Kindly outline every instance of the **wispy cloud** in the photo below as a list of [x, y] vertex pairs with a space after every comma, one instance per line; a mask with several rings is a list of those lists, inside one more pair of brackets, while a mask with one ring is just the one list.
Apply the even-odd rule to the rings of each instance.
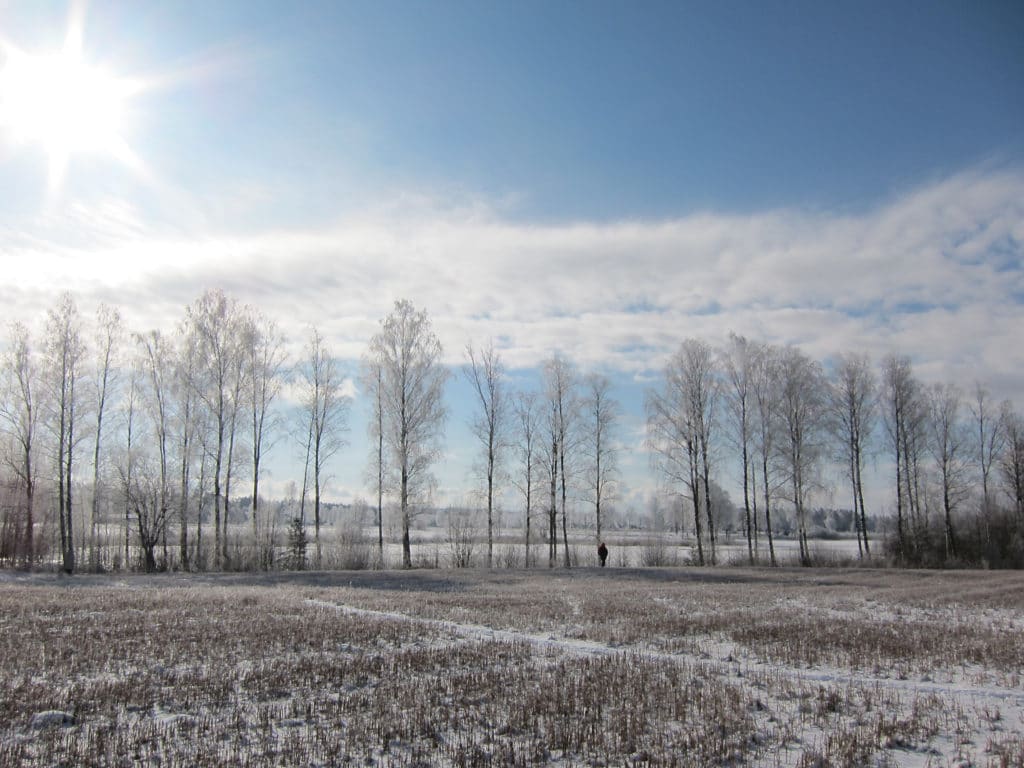
[[657, 366], [681, 339], [692, 334], [716, 341], [732, 330], [781, 343], [798, 343], [820, 358], [844, 349], [904, 350], [937, 375], [990, 377], [1008, 387], [1015, 372], [1024, 368], [1024, 352], [1013, 336], [1024, 324], [1024, 173], [971, 171], [922, 187], [866, 212], [842, 213], [777, 210], [748, 215], [703, 213], [665, 221], [582, 222], [546, 225], [512, 222], [483, 204], [457, 207], [416, 203], [380, 207], [321, 228], [186, 236], [150, 232], [129, 205], [116, 201], [89, 209], [79, 208], [0, 234], [3, 263], [11, 278], [1, 292], [8, 314], [21, 317], [40, 315], [49, 292], [76, 289], [84, 305], [99, 299], [119, 304], [134, 323], [160, 327], [179, 319], [183, 306], [208, 286], [220, 286], [278, 319], [295, 340], [315, 323], [343, 357], [358, 357], [394, 299], [407, 296], [430, 311], [452, 361], [459, 359], [466, 340], [496, 337], [511, 365], [529, 367], [557, 348], [583, 364], [641, 373]]

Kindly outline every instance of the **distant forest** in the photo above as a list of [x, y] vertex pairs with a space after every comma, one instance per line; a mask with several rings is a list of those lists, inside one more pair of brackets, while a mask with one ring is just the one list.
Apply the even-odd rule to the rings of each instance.
[[[324, 567], [342, 562], [324, 549], [343, 545], [345, 537], [322, 532], [353, 520], [377, 535], [360, 543], [374, 553], [363, 565], [384, 564], [385, 542], [401, 545], [403, 567], [411, 567], [414, 523], [437, 513], [432, 494], [446, 424], [445, 387], [452, 375], [464, 376], [474, 396], [474, 509], [446, 513], [445, 521], [470, 519], [489, 568], [496, 564], [495, 541], [515, 520], [526, 564], [571, 565], [569, 532], [643, 526], [686, 534], [698, 565], [717, 565], [724, 538], [742, 537], [751, 564], [777, 565], [776, 537], [795, 538], [803, 565], [815, 562], [808, 540], [826, 531], [848, 531], [857, 537], [859, 559], [875, 565], [1024, 567], [1024, 420], [1010, 401], [995, 402], [983, 382], [966, 392], [951, 383], [920, 381], [908, 356], [842, 353], [825, 362], [812, 359], [796, 346], [781, 347], [732, 334], [722, 348], [694, 338], [683, 340], [646, 396], [647, 448], [663, 492], [650, 511], [613, 514], [624, 446], [620, 432], [621, 407], [606, 376], [582, 372], [559, 353], [544, 361], [536, 391], [513, 391], [498, 349], [467, 346], [462, 370], [450, 370], [426, 312], [399, 300], [366, 347], [359, 369], [360, 389], [372, 407], [365, 470], [368, 499], [351, 506], [327, 505], [322, 497], [331, 462], [342, 446], [350, 405], [337, 359], [315, 327], [294, 360], [275, 320], [216, 289], [198, 296], [173, 330], [132, 331], [110, 305], [84, 318], [72, 294], [61, 295], [35, 337], [24, 322], [12, 322], [3, 343], [0, 392], [0, 563], [8, 567], [98, 571], [118, 568], [206, 570]], [[302, 472], [285, 498], [267, 501], [259, 488], [267, 451], [286, 436], [303, 450]], [[880, 455], [891, 469], [891, 515], [866, 508], [863, 477], [865, 462]], [[837, 474], [846, 486], [830, 490], [850, 501], [845, 510], [823, 510], [812, 502]], [[721, 485], [741, 488], [742, 498], [731, 500]]]

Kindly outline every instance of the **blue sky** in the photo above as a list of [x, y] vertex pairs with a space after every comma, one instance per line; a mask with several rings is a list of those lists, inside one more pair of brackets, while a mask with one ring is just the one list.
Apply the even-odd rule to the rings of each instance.
[[[0, 98], [0, 260], [8, 274], [0, 290], [4, 319], [41, 317], [58, 290], [74, 289], [86, 314], [100, 299], [117, 303], [138, 327], [168, 327], [204, 287], [217, 285], [279, 317], [294, 340], [315, 322], [344, 359], [356, 359], [395, 298], [408, 297], [429, 311], [455, 365], [468, 339], [497, 338], [508, 363], [527, 372], [555, 349], [615, 377], [628, 415], [623, 442], [639, 444], [643, 393], [670, 351], [689, 334], [720, 342], [730, 329], [779, 343], [798, 343], [821, 360], [843, 349], [910, 352], [924, 378], [989, 381], [998, 396], [1020, 398], [1024, 217], [1024, 9], [1020, 2], [666, 2], [89, 2], [0, 1], [0, 83], [16, 52], [37, 56], [62, 50], [69, 28], [81, 29], [81, 62], [130, 87], [115, 129], [127, 150], [72, 148], [55, 183], [52, 144], [32, 136]], [[443, 486], [464, 484], [467, 445], [454, 428]], [[361, 426], [355, 422], [346, 464], [362, 463]], [[635, 490], [653, 484], [642, 456], [629, 477]], [[339, 486], [354, 494], [359, 476], [339, 469]]]
[[[523, 220], [659, 218], [701, 209], [747, 211], [789, 206], [861, 208], [975, 164], [1018, 161], [1024, 148], [1023, 56], [1024, 12], [1018, 3], [551, 3], [309, 3], [232, 2], [113, 3], [85, 4], [83, 35], [87, 56], [121, 73], [170, 80], [135, 99], [131, 139], [164, 181], [194, 191], [230, 190], [230, 185], [273, 186], [278, 197], [269, 207], [281, 221], [316, 221], [401, 190], [488, 198]], [[32, 51], [58, 48], [66, 31], [67, 3], [5, 3], [1, 12], [5, 39]]]

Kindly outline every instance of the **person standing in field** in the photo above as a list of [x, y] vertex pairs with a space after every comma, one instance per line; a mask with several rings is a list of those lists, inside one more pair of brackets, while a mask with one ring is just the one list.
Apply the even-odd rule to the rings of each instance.
[[608, 549], [603, 541], [601, 542], [598, 547], [597, 551], [600, 562], [600, 567], [605, 567], [608, 554]]

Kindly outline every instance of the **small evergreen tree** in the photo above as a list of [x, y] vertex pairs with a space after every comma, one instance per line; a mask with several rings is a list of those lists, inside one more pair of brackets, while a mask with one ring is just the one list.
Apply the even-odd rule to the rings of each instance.
[[306, 562], [306, 553], [308, 541], [303, 523], [301, 517], [294, 517], [291, 521], [288, 532], [289, 567], [294, 570], [304, 570]]

